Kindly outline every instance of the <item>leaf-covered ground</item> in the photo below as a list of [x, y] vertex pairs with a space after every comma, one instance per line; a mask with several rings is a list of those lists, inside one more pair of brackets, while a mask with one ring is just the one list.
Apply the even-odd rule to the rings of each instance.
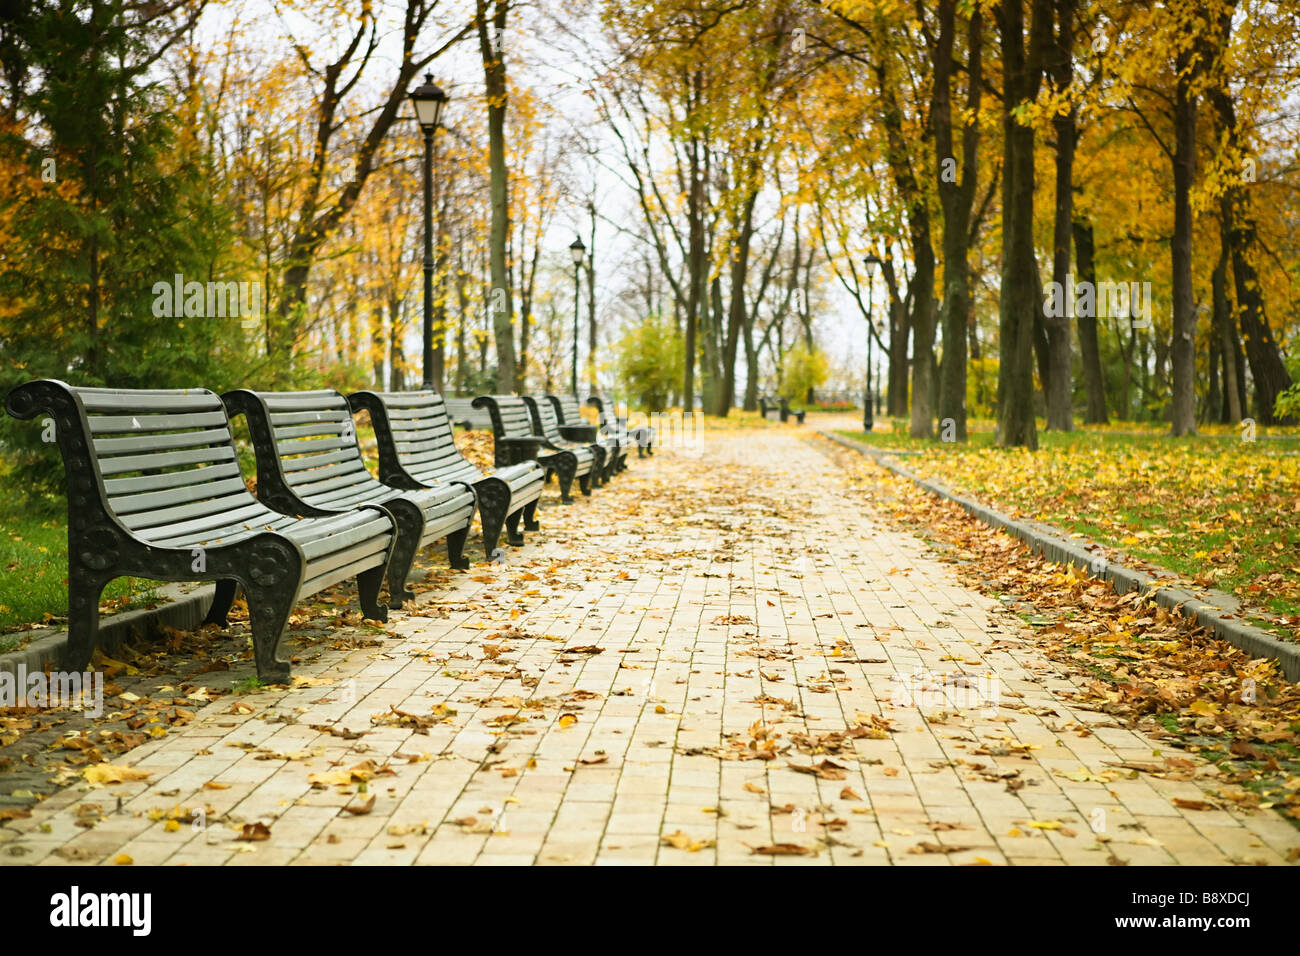
[[1237, 431], [1179, 439], [1153, 433], [1133, 433], [1119, 426], [1062, 433], [1041, 432], [1039, 451], [995, 448], [988, 425], [977, 425], [968, 444], [910, 439], [901, 428], [843, 434], [879, 448], [908, 452], [902, 460], [914, 471], [1011, 513], [1075, 532], [1129, 555], [1179, 574], [1194, 586], [1234, 593], [1262, 624], [1293, 640], [1300, 636], [1300, 441], [1260, 434], [1254, 442], [1243, 441]]
[[[1300, 688], [1282, 678], [1274, 661], [1252, 658], [1183, 617], [1143, 599], [1137, 591], [1117, 596], [1109, 585], [1031, 553], [1021, 542], [978, 521], [958, 506], [931, 495], [858, 454], [837, 448], [832, 453], [848, 470], [861, 493], [902, 530], [924, 529], [925, 536], [948, 555], [966, 583], [999, 598], [1037, 630], [1041, 649], [1051, 657], [1094, 675], [1081, 702], [1118, 717], [1150, 736], [1165, 739], [1216, 762], [1227, 773], [1221, 795], [1244, 806], [1275, 807], [1293, 821], [1300, 821]], [[1134, 773], [1171, 771], [1157, 760], [1149, 766], [1132, 768]]]

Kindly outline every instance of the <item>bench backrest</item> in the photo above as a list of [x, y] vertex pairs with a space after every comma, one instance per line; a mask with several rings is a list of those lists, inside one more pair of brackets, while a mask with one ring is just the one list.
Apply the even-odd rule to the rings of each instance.
[[560, 423], [567, 426], [572, 425], [585, 425], [589, 424], [583, 416], [577, 397], [573, 395], [552, 394], [545, 396], [555, 409]]
[[[381, 480], [390, 483], [403, 471], [415, 477], [474, 482], [482, 477], [481, 472], [465, 458], [456, 446], [448, 407], [452, 400], [445, 400], [435, 390], [413, 392], [357, 392], [348, 397], [354, 408], [366, 407], [370, 412], [379, 446]], [[485, 409], [474, 408], [475, 415], [485, 417], [491, 429], [491, 416]], [[381, 415], [386, 419], [387, 429], [377, 420]]]
[[[474, 407], [472, 398], [451, 398], [439, 399], [445, 402], [445, 412], [452, 423], [469, 429], [480, 430], [492, 430], [493, 425], [490, 413], [485, 409]], [[437, 394], [432, 392], [422, 392], [420, 393], [384, 393], [387, 394]]]
[[547, 396], [534, 395], [529, 397], [528, 406], [535, 411], [533, 423], [537, 433], [544, 435], [552, 441], [564, 441], [559, 425], [559, 420], [554, 406], [549, 400]]
[[588, 404], [595, 407], [597, 411], [600, 425], [602, 429], [619, 430], [620, 423], [615, 402], [604, 396], [593, 394], [588, 397]]
[[[529, 411], [522, 397], [510, 395], [493, 395], [476, 398], [474, 402], [478, 403], [483, 399], [489, 399], [491, 403], [490, 407], [496, 409], [492, 413], [494, 432], [497, 437], [530, 437], [534, 435], [533, 422]], [[484, 403], [477, 406], [482, 408]]]
[[356, 431], [348, 402], [338, 391], [264, 392], [237, 389], [221, 396], [231, 414], [245, 413], [256, 453], [259, 481], [259, 496], [277, 510], [294, 510], [293, 500], [276, 501], [273, 489], [282, 482], [291, 492], [308, 504], [325, 509], [339, 508], [337, 501], [352, 494], [372, 490], [375, 480], [366, 467], [356, 440]]
[[[209, 390], [125, 390], [74, 387], [57, 380], [39, 380], [22, 385], [7, 396], [6, 407], [16, 418], [29, 419], [44, 411], [50, 412], [67, 474], [70, 535], [90, 533], [89, 546], [93, 548], [96, 526], [114, 522], [142, 540], [150, 541], [226, 527], [238, 521], [255, 521], [266, 516], [268, 510], [249, 493], [241, 474], [227, 414], [219, 396]], [[108, 546], [114, 533], [109, 528], [104, 544]]]

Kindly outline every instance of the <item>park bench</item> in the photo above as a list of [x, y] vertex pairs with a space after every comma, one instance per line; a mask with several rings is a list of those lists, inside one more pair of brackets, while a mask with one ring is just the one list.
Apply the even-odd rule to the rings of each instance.
[[654, 431], [649, 425], [635, 428], [629, 432], [627, 428], [627, 416], [618, 416], [616, 404], [611, 400], [603, 396], [593, 394], [588, 397], [588, 404], [596, 408], [600, 421], [601, 433], [618, 437], [621, 443], [625, 437], [636, 443], [638, 448], [638, 457], [653, 455]]
[[492, 430], [493, 426], [490, 414], [486, 409], [475, 407], [472, 398], [445, 398], [446, 414], [452, 423], [467, 430]]
[[781, 396], [780, 401], [780, 418], [782, 422], [786, 422], [792, 416], [796, 417], [798, 424], [803, 424], [805, 419], [806, 411], [802, 409], [792, 409], [785, 398]]
[[780, 404], [768, 396], [763, 395], [759, 397], [760, 411], [763, 418], [768, 420], [777, 421], [785, 421], [782, 416]]
[[273, 509], [284, 513], [320, 518], [366, 505], [383, 505], [394, 515], [399, 529], [388, 571], [390, 600], [399, 605], [416, 597], [406, 584], [416, 554], [438, 540], [445, 538], [450, 566], [464, 571], [470, 564], [463, 551], [474, 513], [475, 498], [471, 487], [460, 482], [416, 490], [395, 489], [375, 479], [366, 467], [357, 441], [351, 408], [346, 398], [337, 391], [263, 392], [239, 389], [221, 395], [230, 417], [245, 416], [257, 461], [257, 497]]
[[546, 470], [547, 478], [552, 474], [556, 475], [560, 489], [562, 503], [572, 503], [571, 486], [576, 477], [584, 497], [591, 495], [591, 477], [596, 458], [589, 448], [581, 446], [571, 450], [554, 449], [544, 436], [534, 433], [531, 414], [521, 397], [506, 395], [485, 395], [474, 398], [475, 407], [489, 410], [493, 423], [494, 443], [494, 463], [498, 468], [528, 460], [535, 460]]
[[548, 394], [545, 398], [553, 408], [559, 424], [559, 432], [564, 438], [577, 442], [599, 442], [607, 446], [613, 458], [609, 471], [615, 473], [626, 469], [626, 451], [628, 442], [625, 434], [602, 434], [599, 426], [591, 424], [584, 419], [576, 396]]
[[527, 395], [522, 397], [531, 417], [535, 434], [543, 435], [549, 447], [565, 450], [589, 449], [595, 458], [592, 473], [596, 482], [603, 485], [612, 478], [617, 441], [608, 438], [585, 441], [573, 441], [566, 438], [560, 431], [559, 421], [553, 406], [545, 396]]
[[388, 612], [378, 597], [397, 535], [393, 513], [376, 504], [325, 517], [294, 517], [276, 512], [249, 493], [240, 471], [227, 413], [218, 395], [206, 390], [118, 390], [74, 387], [55, 379], [23, 384], [7, 396], [6, 408], [13, 417], [26, 420], [48, 411], [64, 462], [69, 509], [68, 534], [69, 639], [60, 665], [67, 671], [87, 668], [96, 644], [100, 596], [107, 582], [124, 575], [164, 581], [216, 581], [215, 595], [204, 622], [224, 626], [238, 587], [246, 594], [258, 677], [268, 684], [288, 680], [290, 664], [278, 657], [278, 646], [296, 601], [354, 576], [364, 616], [385, 622]]
[[[484, 549], [489, 559], [493, 557], [504, 525], [510, 545], [521, 546], [525, 538], [518, 525], [522, 516], [525, 531], [539, 530], [535, 512], [544, 487], [546, 470], [533, 459], [498, 467], [488, 476], [461, 454], [455, 443], [451, 423], [442, 397], [435, 391], [384, 393], [357, 391], [347, 396], [353, 411], [368, 411], [378, 444], [380, 481], [393, 487], [413, 490], [441, 483], [462, 482], [474, 489], [482, 524]], [[491, 416], [486, 410], [474, 409], [475, 414], [484, 416], [491, 428]]]

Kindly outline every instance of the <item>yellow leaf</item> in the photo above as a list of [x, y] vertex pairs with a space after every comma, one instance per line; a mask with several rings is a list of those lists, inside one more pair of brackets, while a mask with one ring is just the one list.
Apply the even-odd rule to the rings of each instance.
[[93, 784], [114, 784], [132, 780], [143, 780], [152, 776], [152, 772], [140, 770], [133, 768], [102, 763], [86, 767], [83, 771], [86, 780]]

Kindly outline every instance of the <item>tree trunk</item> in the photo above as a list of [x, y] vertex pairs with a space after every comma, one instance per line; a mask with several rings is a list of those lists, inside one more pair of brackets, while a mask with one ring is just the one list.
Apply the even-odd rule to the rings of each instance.
[[910, 327], [908, 310], [905, 301], [899, 294], [899, 286], [892, 259], [885, 257], [882, 270], [889, 296], [887, 304], [890, 331], [887, 408], [889, 416], [901, 418], [909, 414], [909, 400], [908, 396]]
[[502, 393], [511, 393], [515, 388], [516, 359], [512, 324], [513, 310], [511, 280], [506, 249], [510, 228], [508, 186], [504, 135], [508, 96], [504, 55], [501, 50], [509, 5], [508, 0], [496, 0], [493, 18], [493, 33], [489, 35], [486, 12], [488, 0], [477, 0], [477, 27], [484, 70], [488, 107], [489, 154], [489, 180], [492, 215], [489, 240], [491, 291], [487, 305], [491, 311], [497, 358], [496, 388]]
[[1195, 434], [1195, 335], [1196, 321], [1192, 272], [1193, 221], [1190, 198], [1195, 172], [1196, 97], [1192, 89], [1194, 78], [1189, 73], [1193, 68], [1190, 52], [1183, 52], [1176, 58], [1180, 75], [1176, 82], [1174, 112], [1174, 228], [1171, 246], [1173, 329], [1171, 348], [1172, 380], [1171, 429], [1174, 436]]
[[1035, 134], [1032, 127], [1019, 124], [1012, 110], [1036, 98], [1042, 68], [1044, 24], [1050, 34], [1050, 0], [1033, 0], [1033, 17], [1027, 50], [1024, 35], [1025, 18], [1021, 0], [1000, 0], [999, 27], [1003, 57], [1003, 123], [1004, 141], [1001, 286], [999, 309], [1000, 355], [996, 441], [999, 445], [1037, 448], [1032, 366], [1035, 317], [1041, 315], [1042, 303], [1036, 292], [1038, 283], [1033, 234]]
[[[1094, 306], [1089, 315], [1076, 315], [1086, 396], [1085, 422], [1089, 424], [1106, 424], [1108, 420], [1105, 391], [1105, 385], [1101, 363], [1097, 323], [1097, 310]], [[1091, 223], [1077, 220], [1072, 224], [1079, 284], [1088, 283], [1091, 288], [1096, 289], [1094, 233]]]
[[[955, 165], [949, 85], [953, 64], [956, 0], [939, 0], [940, 33], [935, 58], [935, 89], [931, 110], [935, 139], [940, 198], [944, 221], [943, 249], [944, 265], [944, 292], [942, 309], [943, 349], [938, 400], [938, 415], [942, 422], [952, 421], [956, 440], [966, 442], [967, 325], [971, 306], [969, 290], [969, 262], [970, 222], [977, 178], [978, 124], [963, 126], [963, 155], [961, 183], [943, 173], [945, 164]], [[968, 26], [967, 111], [978, 116], [981, 90], [982, 19], [977, 7]]]

